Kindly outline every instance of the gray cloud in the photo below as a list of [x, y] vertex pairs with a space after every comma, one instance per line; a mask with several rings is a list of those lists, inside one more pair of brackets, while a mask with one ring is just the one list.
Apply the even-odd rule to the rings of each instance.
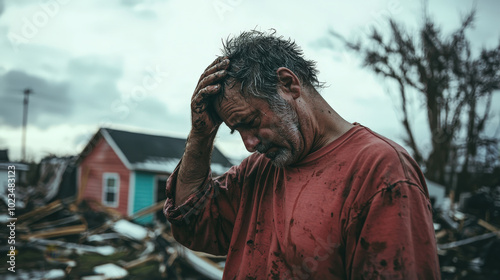
[[0, 0], [0, 16], [1, 16], [4, 10], [5, 5], [3, 0]]
[[121, 63], [116, 60], [107, 60], [101, 57], [87, 56], [71, 60], [68, 64], [66, 71], [70, 79], [63, 82], [52, 82], [19, 70], [10, 71], [0, 76], [0, 125], [5, 125], [16, 128], [22, 126], [23, 90], [28, 88], [34, 91], [30, 96], [28, 120], [30, 125], [34, 125], [41, 128], [46, 128], [52, 125], [64, 123], [77, 125], [82, 124], [98, 124], [107, 126], [116, 124], [149, 128], [160, 127], [169, 127], [173, 131], [184, 127], [185, 120], [168, 113], [165, 105], [147, 92], [144, 96], [138, 95], [127, 96], [121, 94], [117, 87], [117, 82], [122, 76]]
[[117, 87], [117, 81], [123, 76], [121, 62], [114, 60], [107, 60], [101, 57], [82, 57], [71, 61], [68, 66], [68, 74], [72, 78], [70, 90], [72, 102], [75, 104], [73, 114], [68, 120], [73, 123], [84, 124], [96, 124], [102, 126], [122, 125], [149, 128], [158, 127], [168, 123], [177, 125], [182, 122], [173, 115], [168, 113], [167, 107], [148, 91], [143, 88], [144, 92], [134, 92], [132, 88], [130, 92], [120, 92]]
[[[102, 119], [95, 123], [102, 127], [130, 130], [134, 131], [140, 128], [155, 130], [166, 132], [177, 132], [185, 131], [187, 135], [189, 124], [189, 116], [182, 116], [174, 114], [168, 112], [167, 106], [152, 96], [149, 96], [134, 102], [120, 104], [124, 105], [121, 110], [114, 110], [114, 106], [112, 110], [107, 110]], [[87, 144], [96, 131], [88, 131], [75, 136], [73, 144], [76, 146]]]
[[160, 2], [156, 0], [121, 0], [121, 4], [125, 6], [134, 7], [140, 5], [151, 5], [155, 3], [156, 2]]
[[29, 103], [28, 118], [29, 124], [45, 129], [51, 125], [63, 123], [82, 124], [97, 123], [108, 115], [114, 102], [120, 99], [120, 94], [117, 88], [117, 80], [122, 76], [121, 65], [116, 65], [116, 61], [111, 61], [97, 57], [82, 57], [69, 61], [67, 69], [70, 79], [63, 82], [49, 81], [37, 76], [32, 75], [20, 70], [12, 70], [0, 76], [0, 97], [2, 101], [0, 105], [0, 125], [6, 125], [12, 127], [18, 127], [22, 126], [23, 94], [24, 89], [30, 88], [34, 93], [29, 96]]
[[314, 41], [309, 44], [312, 48], [317, 50], [326, 49], [335, 49], [336, 47], [332, 39], [328, 37], [324, 36]]
[[154, 5], [159, 1], [155, 0], [121, 0], [121, 4], [126, 7], [131, 9], [136, 16], [140, 18], [149, 20], [157, 18], [157, 14], [155, 10]]
[[175, 115], [168, 112], [167, 106], [153, 97], [149, 97], [138, 103], [137, 107], [131, 111], [129, 118], [125, 119], [124, 123], [128, 124], [132, 124], [139, 127], [170, 127], [174, 130], [180, 131], [186, 127], [184, 121], [187, 120], [189, 121], [189, 116]]
[[13, 127], [18, 127], [22, 125], [23, 99], [23, 90], [30, 88], [34, 93], [29, 95], [29, 106], [28, 115], [29, 123], [45, 128], [53, 124], [54, 120], [71, 113], [71, 103], [68, 97], [68, 85], [64, 83], [51, 82], [18, 70], [11, 70], [0, 77], [0, 97], [3, 101], [0, 105], [0, 124], [4, 124]]
[[121, 98], [117, 86], [117, 80], [122, 76], [121, 65], [115, 61], [110, 61], [100, 57], [94, 56], [88, 56], [71, 60], [68, 64], [67, 71], [72, 80], [70, 87], [72, 101], [76, 104], [70, 121], [81, 124], [95, 123], [104, 118], [109, 114], [112, 104]]
[[134, 6], [143, 2], [143, 0], [121, 0], [121, 4], [125, 6]]

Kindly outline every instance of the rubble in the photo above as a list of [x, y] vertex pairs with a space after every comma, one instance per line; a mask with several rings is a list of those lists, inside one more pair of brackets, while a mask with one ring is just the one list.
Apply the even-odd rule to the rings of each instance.
[[[168, 223], [160, 223], [144, 226], [133, 221], [144, 215], [150, 214], [161, 209], [159, 203], [131, 217], [125, 217], [112, 210], [94, 201], [81, 201], [67, 199], [56, 200], [46, 205], [32, 209], [19, 216], [17, 220], [16, 262], [23, 265], [14, 273], [7, 271], [5, 263], [0, 264], [4, 272], [0, 272], [0, 279], [135, 279], [142, 277], [146, 279], [221, 279], [223, 270], [219, 262], [223, 262], [225, 258], [210, 256], [189, 250], [177, 243], [171, 234]], [[7, 240], [8, 235], [2, 231], [0, 235], [2, 255], [9, 251]], [[0, 223], [6, 223], [8, 219], [0, 219]]]
[[[176, 242], [171, 233], [168, 222], [157, 222], [153, 224], [145, 225], [135, 222], [146, 215], [154, 214], [162, 210], [163, 202], [159, 202], [128, 217], [95, 201], [84, 200], [79, 196], [61, 196], [61, 189], [57, 187], [64, 179], [65, 170], [71, 167], [72, 158], [68, 158], [62, 161], [51, 159], [42, 170], [42, 181], [35, 187], [18, 188], [16, 196], [22, 207], [16, 209], [16, 262], [20, 265], [15, 273], [7, 272], [7, 263], [1, 263], [0, 279], [84, 279], [89, 280], [100, 279], [215, 279], [221, 279], [225, 263], [225, 257], [218, 257], [189, 250]], [[492, 190], [483, 187], [476, 193], [469, 193], [461, 197], [458, 204], [454, 203], [453, 192], [434, 213], [434, 227], [441, 270], [442, 279], [500, 279], [500, 205], [500, 186]], [[0, 253], [5, 255], [10, 249], [7, 241], [9, 236], [7, 232], [0, 230]], [[5, 228], [11, 217], [0, 214], [0, 225]], [[7, 209], [5, 203], [0, 200], [0, 209]]]
[[122, 236], [128, 238], [138, 241], [142, 241], [148, 236], [148, 232], [145, 228], [133, 223], [123, 219], [120, 220], [115, 222], [114, 221], [113, 227], [112, 225], [113, 230]]
[[439, 211], [435, 212], [434, 222], [435, 224], [436, 236], [442, 279], [500, 279], [500, 268], [499, 264], [500, 254], [500, 205], [496, 200], [494, 195], [489, 195], [489, 188], [481, 188], [476, 194], [468, 193], [460, 197], [459, 205], [452, 203], [454, 194], [450, 193], [450, 197]]
[[121, 279], [127, 276], [128, 275], [128, 271], [126, 269], [122, 268], [121, 267], [111, 263], [107, 263], [109, 264], [100, 265], [95, 267], [93, 271], [97, 274], [101, 275], [106, 279]]

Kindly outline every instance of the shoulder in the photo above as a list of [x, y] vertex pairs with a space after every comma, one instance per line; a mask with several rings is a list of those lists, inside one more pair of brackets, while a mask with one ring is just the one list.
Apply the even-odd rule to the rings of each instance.
[[338, 151], [348, 158], [350, 163], [349, 167], [346, 171], [346, 188], [345, 192], [349, 193], [349, 197], [351, 202], [365, 203], [369, 200], [376, 194], [388, 188], [398, 185], [398, 183], [405, 182], [412, 186], [417, 187], [425, 193], [427, 193], [427, 189], [424, 177], [418, 165], [404, 148], [393, 141], [385, 137], [380, 135], [365, 127], [361, 127]]
[[423, 178], [419, 166], [410, 155], [403, 147], [391, 140], [373, 131], [366, 127], [362, 127], [350, 140], [346, 145], [360, 164], [372, 169], [377, 169], [379, 173], [392, 173], [385, 175], [384, 181], [391, 181], [408, 180], [410, 179], [419, 181]]
[[349, 139], [348, 144], [354, 148], [358, 148], [360, 155], [373, 156], [379, 155], [392, 157], [396, 156], [400, 153], [408, 153], [405, 149], [393, 141], [377, 133], [366, 127], [361, 126], [356, 133]]

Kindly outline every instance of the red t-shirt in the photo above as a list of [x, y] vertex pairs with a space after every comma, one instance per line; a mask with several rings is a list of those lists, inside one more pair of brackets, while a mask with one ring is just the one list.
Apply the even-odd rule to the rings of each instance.
[[432, 219], [432, 212], [425, 180], [418, 166], [402, 147], [360, 125], [356, 126], [330, 144], [309, 155], [301, 162], [285, 168], [275, 168], [264, 155], [253, 154], [223, 175], [214, 179], [208, 176], [203, 186], [182, 205], [174, 208], [175, 184], [178, 171], [174, 171], [167, 183], [167, 200], [165, 204], [165, 214], [171, 223], [174, 236], [180, 243], [191, 249], [218, 255], [227, 255], [223, 279], [440, 279]]

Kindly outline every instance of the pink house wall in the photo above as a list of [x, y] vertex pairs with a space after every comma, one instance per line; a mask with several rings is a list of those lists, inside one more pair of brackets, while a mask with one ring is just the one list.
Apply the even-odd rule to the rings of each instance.
[[91, 199], [103, 203], [103, 177], [104, 173], [115, 173], [119, 174], [119, 185], [118, 205], [115, 209], [124, 215], [127, 215], [128, 203], [130, 172], [110, 146], [102, 137], [89, 154], [84, 158], [79, 167], [79, 184], [78, 188], [81, 193], [83, 190], [82, 197], [84, 199]]

